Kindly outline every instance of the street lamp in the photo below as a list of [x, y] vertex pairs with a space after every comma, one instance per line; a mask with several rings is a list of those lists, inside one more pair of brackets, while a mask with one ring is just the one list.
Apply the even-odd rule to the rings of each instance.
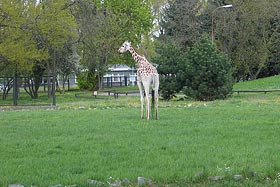
[[212, 31], [211, 35], [212, 39], [212, 45], [214, 42], [214, 15], [215, 11], [221, 8], [230, 8], [234, 6], [231, 4], [228, 5], [220, 6], [213, 10], [212, 13]]

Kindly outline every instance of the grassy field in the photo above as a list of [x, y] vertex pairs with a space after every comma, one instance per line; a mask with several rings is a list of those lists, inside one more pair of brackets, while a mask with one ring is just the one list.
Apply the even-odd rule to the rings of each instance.
[[[127, 179], [131, 182], [126, 186], [136, 186], [138, 176], [151, 179], [154, 186], [280, 186], [280, 143], [279, 139], [280, 127], [280, 116], [279, 112], [280, 104], [280, 93], [245, 93], [235, 94], [229, 99], [210, 102], [200, 102], [189, 100], [180, 101], [176, 99], [169, 102], [160, 101], [159, 120], [140, 120], [139, 98], [134, 96], [120, 96], [118, 100], [110, 96], [100, 96], [100, 99], [84, 98], [78, 98], [74, 96], [75, 92], [67, 92], [66, 94], [57, 96], [58, 110], [6, 110], [0, 111], [0, 186], [8, 186], [8, 184], [19, 183], [29, 186], [34, 185], [41, 187], [46, 187], [57, 184], [64, 186], [70, 186], [75, 184], [79, 187], [92, 186], [86, 180], [91, 179], [101, 181], [99, 185], [109, 186], [112, 181]], [[280, 77], [259, 80], [262, 89], [267, 89], [276, 84]], [[245, 89], [258, 88], [257, 81], [238, 83], [235, 88]]]
[[271, 76], [273, 77], [264, 78], [250, 81], [244, 82], [240, 82], [234, 85], [234, 89], [237, 90], [245, 89], [248, 90], [267, 90], [276, 89], [280, 89], [280, 85], [279, 80], [280, 82], [280, 77], [278, 76]]

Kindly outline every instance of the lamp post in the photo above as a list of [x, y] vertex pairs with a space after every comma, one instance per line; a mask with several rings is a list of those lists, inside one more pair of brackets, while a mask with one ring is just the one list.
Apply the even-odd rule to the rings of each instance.
[[214, 15], [215, 11], [221, 8], [230, 8], [234, 6], [230, 4], [228, 5], [220, 6], [213, 10], [212, 13], [212, 31], [211, 35], [212, 39], [212, 45], [214, 42]]

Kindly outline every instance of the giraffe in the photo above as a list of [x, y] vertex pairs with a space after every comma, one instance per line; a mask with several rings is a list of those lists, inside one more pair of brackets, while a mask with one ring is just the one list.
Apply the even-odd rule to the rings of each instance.
[[[118, 51], [120, 53], [124, 53], [128, 50], [137, 64], [137, 85], [139, 89], [140, 93], [141, 107], [141, 117], [143, 120], [144, 116], [144, 93], [146, 97], [146, 117], [149, 121], [150, 117], [150, 106], [149, 91], [151, 84], [153, 90], [152, 94], [152, 99], [155, 99], [152, 101], [152, 105], [155, 104], [155, 118], [157, 121], [158, 117], [158, 99], [159, 79], [159, 75], [155, 67], [150, 63], [148, 61], [144, 56], [139, 55], [131, 45], [131, 43], [127, 41], [125, 41]], [[144, 87], [144, 91], [143, 93], [143, 89]]]

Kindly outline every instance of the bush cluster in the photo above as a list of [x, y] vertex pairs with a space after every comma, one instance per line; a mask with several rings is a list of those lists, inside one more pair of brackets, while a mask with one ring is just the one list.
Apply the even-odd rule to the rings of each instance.
[[154, 59], [154, 62], [159, 64], [159, 73], [161, 76], [160, 90], [164, 99], [169, 100], [178, 92], [182, 90], [185, 95], [193, 98], [197, 100], [201, 100], [208, 101], [218, 99], [223, 99], [231, 94], [233, 83], [232, 68], [230, 60], [221, 52], [217, 50], [208, 37], [204, 36], [201, 40], [196, 43], [191, 50], [185, 53], [180, 52], [180, 49], [171, 44], [167, 44], [164, 46], [159, 46], [159, 50], [157, 51], [160, 56]]

